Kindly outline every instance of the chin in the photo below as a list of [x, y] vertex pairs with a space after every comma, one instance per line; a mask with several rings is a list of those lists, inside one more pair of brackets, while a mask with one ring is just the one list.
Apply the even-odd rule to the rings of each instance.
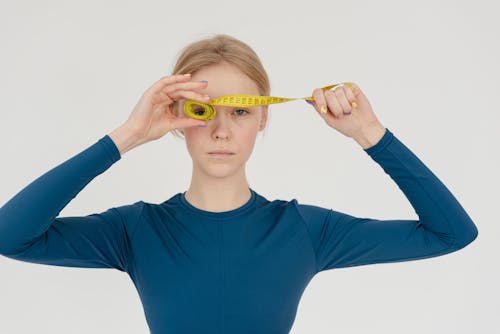
[[215, 178], [225, 178], [233, 175], [238, 173], [241, 167], [234, 164], [212, 163], [210, 164], [203, 164], [202, 163], [201, 168], [205, 174]]
[[211, 166], [206, 169], [207, 174], [213, 177], [218, 178], [224, 178], [235, 174], [239, 171], [238, 170], [234, 168], [230, 168], [229, 166]]

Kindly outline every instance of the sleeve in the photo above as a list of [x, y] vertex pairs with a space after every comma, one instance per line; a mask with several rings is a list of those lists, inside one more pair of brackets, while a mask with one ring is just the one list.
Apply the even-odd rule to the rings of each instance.
[[461, 249], [473, 241], [478, 236], [478, 229], [458, 201], [442, 182], [403, 144], [402, 144], [387, 127], [384, 136], [374, 145], [364, 150], [396, 183], [410, 202], [418, 216], [419, 220], [407, 220], [399, 219], [383, 220], [365, 217], [357, 217], [341, 212], [312, 205], [296, 203], [297, 209], [309, 232], [316, 257], [316, 272], [330, 269], [380, 263], [398, 262], [436, 257]]
[[0, 208], [0, 254], [13, 259], [42, 264], [72, 267], [99, 268], [113, 268], [123, 271], [127, 271], [131, 239], [144, 202], [140, 201], [133, 204], [113, 207], [103, 212], [83, 216], [57, 217], [61, 210], [93, 179], [121, 158], [119, 151], [110, 137], [106, 135], [88, 148], [37, 178], [18, 193]]

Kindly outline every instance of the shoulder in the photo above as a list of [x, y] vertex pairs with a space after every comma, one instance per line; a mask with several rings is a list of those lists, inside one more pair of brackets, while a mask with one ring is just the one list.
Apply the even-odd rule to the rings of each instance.
[[312, 204], [300, 202], [297, 198], [293, 198], [288, 200], [280, 199], [268, 200], [263, 197], [260, 198], [264, 199], [259, 201], [260, 205], [259, 209], [269, 209], [274, 211], [278, 211], [296, 216], [305, 221], [305, 222], [323, 220], [325, 219], [327, 215], [331, 214], [334, 211], [328, 208], [327, 208]]
[[122, 216], [125, 218], [132, 218], [137, 216], [140, 215], [144, 208], [144, 207], [149, 204], [145, 202], [141, 200], [130, 204], [125, 204], [113, 207], [113, 209], [116, 209], [120, 214]]
[[144, 208], [149, 204], [141, 200], [133, 203], [128, 204], [124, 204], [112, 207], [111, 210], [115, 211], [121, 219], [122, 223], [126, 226], [128, 231], [134, 230], [139, 221], [141, 216]]

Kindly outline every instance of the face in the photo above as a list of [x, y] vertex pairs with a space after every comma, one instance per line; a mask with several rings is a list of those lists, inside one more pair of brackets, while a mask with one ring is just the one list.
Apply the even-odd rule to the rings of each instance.
[[[266, 124], [268, 111], [267, 106], [246, 107], [214, 106], [216, 114], [215, 118], [207, 121], [205, 129], [195, 126], [182, 129], [181, 131], [184, 135], [188, 151], [193, 161], [194, 172], [200, 172], [215, 177], [223, 177], [240, 173], [244, 174], [245, 163], [251, 155], [258, 132], [263, 130]], [[208, 84], [205, 89], [200, 89], [200, 93], [208, 94], [212, 98], [228, 95], [239, 94], [260, 95], [257, 86], [253, 81], [231, 64], [221, 63], [204, 68], [193, 74], [191, 80], [196, 81], [207, 80]], [[208, 153], [216, 150], [228, 150], [235, 153], [231, 155], [217, 156]], [[179, 107], [182, 111], [185, 100], [180, 100]], [[180, 110], [179, 117], [188, 117]]]

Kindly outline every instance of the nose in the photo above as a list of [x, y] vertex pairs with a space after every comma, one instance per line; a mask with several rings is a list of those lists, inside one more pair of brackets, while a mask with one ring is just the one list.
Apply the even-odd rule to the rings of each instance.
[[216, 115], [214, 119], [208, 121], [211, 125], [213, 129], [212, 135], [217, 139], [224, 138], [228, 138], [231, 133], [231, 122], [230, 115], [221, 109], [217, 110], [216, 108]]

